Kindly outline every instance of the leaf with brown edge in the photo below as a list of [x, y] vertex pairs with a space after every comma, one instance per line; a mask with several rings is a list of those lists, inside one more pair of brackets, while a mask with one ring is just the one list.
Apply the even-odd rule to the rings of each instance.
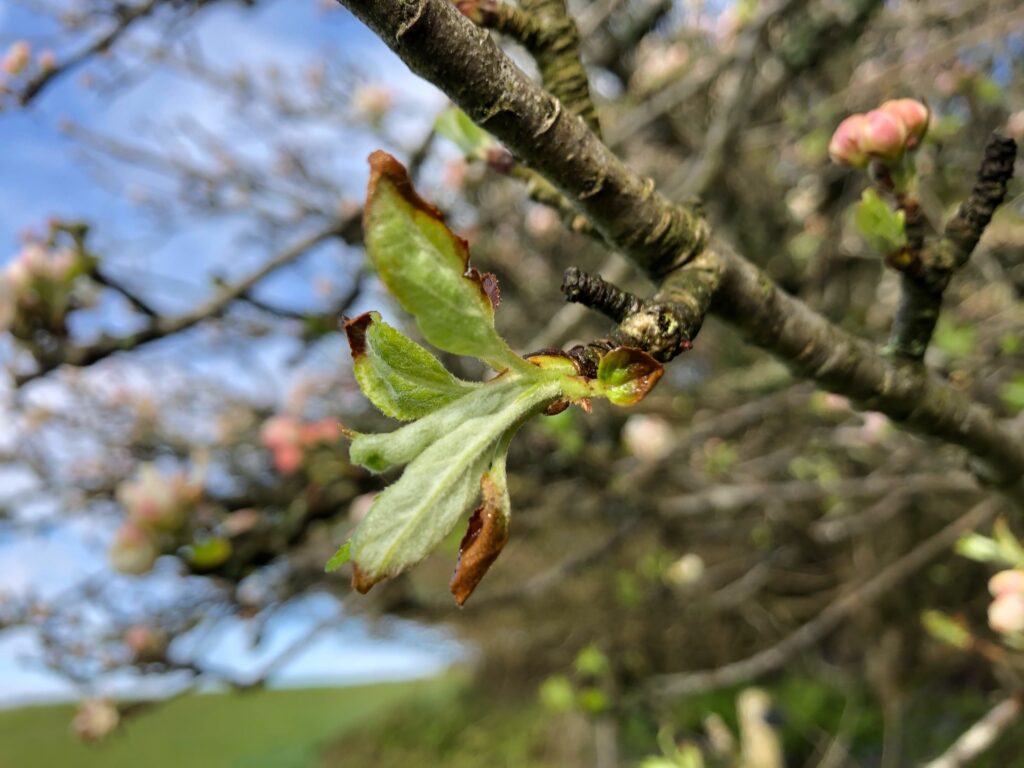
[[630, 347], [617, 347], [603, 356], [598, 364], [597, 381], [603, 394], [612, 402], [618, 405], [632, 405], [640, 401], [654, 386], [664, 373], [664, 367], [647, 353], [639, 349]]
[[410, 420], [422, 418], [479, 389], [482, 385], [469, 383], [456, 378], [429, 352], [383, 321], [377, 312], [369, 312], [345, 321], [344, 327], [352, 353], [354, 375], [363, 393], [385, 415], [402, 420]]
[[504, 547], [509, 537], [510, 502], [505, 473], [505, 457], [503, 453], [488, 472], [481, 478], [482, 504], [472, 513], [467, 530], [460, 544], [457, 564], [450, 582], [450, 590], [459, 606], [464, 605]]
[[524, 371], [526, 364], [497, 333], [494, 323], [494, 310], [498, 302], [497, 282], [493, 275], [483, 274], [469, 266], [468, 244], [448, 228], [440, 212], [416, 193], [404, 167], [391, 155], [378, 150], [369, 157], [371, 172], [364, 215], [364, 233], [367, 252], [381, 280], [403, 309], [413, 315], [425, 339], [437, 348], [456, 354], [477, 357], [496, 370], [515, 369]]

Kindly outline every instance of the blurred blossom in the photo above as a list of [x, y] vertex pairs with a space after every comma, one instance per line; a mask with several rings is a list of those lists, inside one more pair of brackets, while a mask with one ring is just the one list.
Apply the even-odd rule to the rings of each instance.
[[115, 497], [124, 508], [129, 519], [141, 528], [172, 531], [182, 526], [201, 495], [202, 488], [199, 484], [191, 482], [183, 472], [177, 472], [170, 476], [163, 475], [152, 463], [144, 463], [139, 469], [135, 477], [119, 484]]
[[159, 628], [141, 624], [129, 627], [124, 633], [123, 640], [125, 644], [131, 652], [133, 659], [137, 662], [151, 662], [161, 660], [165, 658], [168, 642], [167, 632]]
[[628, 418], [623, 428], [622, 439], [628, 451], [642, 461], [651, 462], [665, 458], [672, 450], [674, 443], [674, 439], [671, 427], [667, 421], [661, 417], [648, 415], [638, 415]]
[[860, 432], [861, 439], [868, 444], [873, 444], [878, 442], [887, 434], [889, 427], [889, 419], [883, 414], [879, 412], [868, 412], [863, 415], [863, 422]]
[[87, 699], [80, 703], [71, 723], [72, 732], [80, 739], [87, 742], [100, 741], [117, 728], [120, 718], [116, 705], [108, 699]]
[[15, 42], [9, 47], [0, 63], [0, 68], [4, 73], [12, 76], [16, 76], [22, 73], [31, 61], [31, 46], [26, 40], [20, 40]]
[[395, 100], [392, 91], [383, 85], [369, 84], [356, 89], [351, 98], [351, 106], [357, 117], [370, 123], [376, 125], [381, 122], [394, 105]]
[[538, 239], [546, 237], [555, 232], [559, 226], [560, 222], [558, 214], [551, 208], [547, 206], [535, 205], [528, 210], [525, 222], [527, 230], [531, 236]]
[[378, 493], [372, 492], [359, 495], [352, 499], [349, 506], [349, 519], [355, 524], [360, 522], [365, 518], [369, 511]]
[[1006, 133], [1019, 142], [1024, 140], [1024, 110], [1020, 110], [1010, 115], [1006, 125]]
[[226, 536], [233, 537], [244, 533], [255, 527], [260, 522], [260, 514], [256, 509], [248, 508], [244, 508], [233, 512], [227, 516], [221, 525], [221, 530]]
[[664, 576], [669, 583], [676, 586], [686, 586], [698, 582], [706, 569], [703, 559], [695, 553], [687, 553], [671, 564], [666, 570]]
[[44, 73], [49, 73], [56, 69], [57, 65], [56, 54], [51, 50], [47, 49], [42, 51], [38, 59], [38, 63], [41, 71]]
[[668, 46], [656, 45], [644, 45], [641, 49], [632, 79], [632, 86], [643, 91], [650, 90], [658, 86], [661, 82], [674, 75], [688, 63], [689, 57], [689, 52], [687, 47], [679, 42]]
[[109, 552], [109, 558], [113, 568], [122, 573], [134, 575], [139, 575], [148, 572], [153, 566], [159, 554], [155, 543], [151, 537], [150, 533], [131, 521], [122, 525], [117, 531], [112, 545]]
[[304, 424], [294, 417], [286, 415], [277, 415], [267, 420], [261, 429], [261, 441], [271, 451], [274, 467], [283, 474], [291, 474], [301, 467], [307, 450], [316, 446], [335, 443], [341, 436], [340, 426], [332, 418]]
[[1024, 631], [1024, 595], [1017, 592], [999, 595], [990, 605], [988, 611], [988, 619], [990, 627], [996, 632], [1002, 634], [1018, 633]]
[[993, 597], [997, 598], [1009, 594], [1017, 594], [1024, 595], [1024, 570], [1020, 569], [1012, 569], [999, 572], [992, 577], [988, 584], [989, 590]]
[[461, 160], [447, 162], [444, 167], [443, 184], [450, 189], [457, 190], [461, 188], [465, 181], [467, 169], [466, 163]]

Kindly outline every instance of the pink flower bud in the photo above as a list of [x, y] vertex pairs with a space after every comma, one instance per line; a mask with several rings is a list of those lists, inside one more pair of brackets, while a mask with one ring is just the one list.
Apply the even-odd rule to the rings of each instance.
[[300, 441], [300, 425], [297, 420], [289, 416], [280, 415], [269, 418], [263, 425], [260, 432], [260, 436], [262, 444], [271, 450], [290, 445], [297, 445]]
[[848, 117], [840, 123], [833, 135], [829, 145], [829, 154], [832, 160], [838, 164], [861, 168], [867, 164], [868, 159], [867, 154], [861, 147], [861, 141], [864, 128], [866, 124], [866, 117], [861, 114], [855, 114]]
[[301, 465], [303, 460], [304, 454], [302, 449], [296, 445], [285, 445], [272, 450], [274, 467], [283, 474], [290, 474], [296, 471]]
[[626, 448], [641, 461], [648, 462], [657, 461], [666, 457], [671, 451], [675, 443], [675, 439], [671, 427], [667, 421], [661, 417], [648, 415], [636, 415], [630, 417], [623, 426], [622, 439]]
[[38, 59], [38, 64], [41, 71], [45, 74], [52, 72], [57, 68], [57, 61], [55, 53], [51, 50], [47, 49], [47, 50], [42, 51]]
[[1024, 631], [1024, 595], [1015, 593], [1001, 595], [992, 602], [988, 610], [988, 618], [990, 627], [997, 633], [1006, 634]]
[[336, 442], [340, 436], [340, 430], [336, 421], [332, 419], [324, 419], [319, 421], [303, 425], [299, 429], [300, 441], [303, 445], [310, 446], [318, 444], [328, 444]]
[[865, 122], [862, 128], [859, 145], [862, 151], [886, 160], [896, 160], [905, 152], [908, 132], [902, 120], [890, 112], [875, 109], [865, 115]]
[[906, 145], [908, 149], [916, 146], [924, 136], [928, 129], [930, 114], [928, 107], [923, 103], [914, 99], [905, 98], [887, 101], [880, 106], [879, 111], [887, 112], [902, 121], [907, 133]]
[[148, 572], [156, 561], [158, 553], [155, 545], [146, 531], [137, 525], [129, 522], [121, 526], [115, 535], [114, 541], [109, 551], [109, 558], [114, 569], [122, 573], [137, 575]]
[[0, 70], [11, 76], [16, 76], [25, 70], [31, 60], [31, 46], [27, 41], [21, 40], [15, 42], [9, 47], [0, 64]]
[[1019, 569], [1003, 570], [995, 575], [989, 580], [988, 588], [993, 597], [998, 597], [1008, 594], [1019, 594], [1024, 595], [1024, 570]]

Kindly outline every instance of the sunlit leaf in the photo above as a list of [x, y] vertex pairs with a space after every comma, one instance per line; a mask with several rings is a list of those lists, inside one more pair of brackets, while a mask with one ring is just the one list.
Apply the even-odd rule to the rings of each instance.
[[345, 564], [349, 562], [351, 554], [351, 540], [347, 540], [329, 560], [325, 566], [325, 572], [331, 572], [336, 570]]
[[936, 639], [953, 647], [963, 650], [968, 649], [972, 642], [972, 636], [969, 630], [953, 618], [940, 611], [930, 610], [922, 613], [922, 623], [927, 632]]
[[1000, 559], [999, 545], [993, 540], [981, 535], [972, 533], [959, 538], [955, 546], [956, 553], [964, 557], [981, 562], [992, 562]]
[[427, 341], [442, 350], [481, 359], [497, 370], [513, 368], [522, 370], [528, 364], [513, 352], [494, 328], [494, 309], [498, 302], [497, 282], [493, 275], [481, 273], [470, 267], [467, 243], [447, 227], [440, 212], [417, 195], [403, 166], [386, 152], [378, 151], [370, 156], [371, 174], [364, 217], [364, 233], [367, 251], [381, 279], [404, 310], [412, 314]]
[[373, 404], [386, 415], [403, 420], [417, 419], [451, 403], [463, 396], [477, 390], [480, 386], [457, 379], [429, 352], [381, 320], [379, 313], [369, 312], [347, 321], [344, 325], [352, 353], [354, 373], [362, 391]]

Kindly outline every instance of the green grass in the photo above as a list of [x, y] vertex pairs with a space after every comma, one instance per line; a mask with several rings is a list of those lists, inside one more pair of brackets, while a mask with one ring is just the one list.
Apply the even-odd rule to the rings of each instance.
[[306, 768], [321, 765], [321, 747], [402, 702], [445, 700], [454, 695], [457, 681], [443, 678], [439, 680], [340, 688], [258, 691], [242, 694], [216, 694], [183, 697], [130, 719], [104, 743], [87, 745], [75, 741], [68, 728], [75, 708], [71, 705], [39, 706], [0, 712], [0, 768], [136, 768], [143, 765], [147, 768]]

